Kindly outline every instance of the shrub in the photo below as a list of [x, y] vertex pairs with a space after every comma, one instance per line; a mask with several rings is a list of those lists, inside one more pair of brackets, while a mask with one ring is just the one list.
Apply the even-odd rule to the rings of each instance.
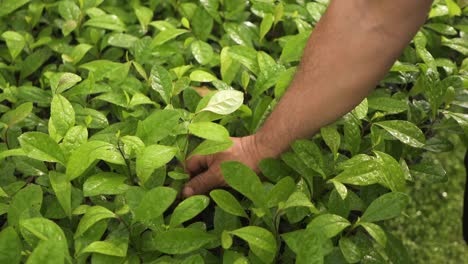
[[326, 8], [327, 1], [272, 1], [218, 0], [189, 1], [153, 0], [149, 1], [87, 0], [74, 1], [2, 0], [0, 12], [0, 70], [2, 142], [0, 146], [0, 211], [3, 224], [0, 234], [0, 262], [5, 263], [196, 263], [385, 263], [404, 263], [407, 259], [403, 245], [380, 226], [381, 222], [399, 215], [409, 198], [404, 192], [408, 181], [442, 182], [447, 179], [444, 169], [424, 159], [425, 152], [443, 152], [452, 149], [452, 143], [438, 134], [441, 130], [457, 134], [466, 142], [468, 130], [467, 101], [468, 74], [467, 45], [468, 8], [451, 0], [435, 2], [427, 23], [375, 91], [351, 112], [313, 137], [296, 141], [280, 159], [265, 159], [260, 165], [264, 181], [243, 164], [231, 161], [222, 165], [223, 174], [232, 189], [220, 189], [181, 200], [179, 194], [188, 177], [182, 165], [189, 155], [221, 152], [231, 146], [230, 136], [244, 136], [255, 132], [285, 91], [295, 72], [308, 36]]

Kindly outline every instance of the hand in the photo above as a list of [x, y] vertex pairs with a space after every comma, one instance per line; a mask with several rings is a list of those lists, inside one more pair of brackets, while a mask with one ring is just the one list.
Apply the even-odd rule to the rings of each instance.
[[192, 178], [185, 186], [182, 192], [184, 198], [197, 194], [203, 194], [217, 187], [226, 186], [227, 185], [222, 175], [220, 166], [223, 161], [238, 161], [253, 169], [257, 174], [259, 171], [258, 164], [260, 161], [268, 156], [266, 151], [261, 151], [261, 146], [258, 146], [255, 136], [250, 136], [230, 139], [235, 143], [230, 148], [222, 152], [210, 155], [195, 155], [186, 161], [186, 170]]

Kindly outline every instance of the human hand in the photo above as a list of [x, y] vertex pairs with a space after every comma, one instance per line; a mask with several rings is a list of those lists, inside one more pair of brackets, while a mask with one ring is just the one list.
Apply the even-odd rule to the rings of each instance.
[[258, 163], [264, 158], [268, 157], [268, 152], [261, 146], [259, 146], [255, 136], [251, 134], [251, 136], [236, 138], [231, 138], [234, 144], [228, 149], [222, 152], [209, 155], [196, 155], [190, 158], [186, 162], [186, 170], [192, 178], [185, 186], [182, 192], [184, 198], [197, 194], [203, 194], [217, 187], [226, 186], [227, 185], [221, 172], [220, 164], [225, 161], [238, 161], [253, 169], [257, 173], [259, 172]]

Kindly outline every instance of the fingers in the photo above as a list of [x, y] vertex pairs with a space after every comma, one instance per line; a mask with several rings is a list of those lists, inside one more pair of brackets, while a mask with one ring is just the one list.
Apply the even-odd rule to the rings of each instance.
[[193, 195], [206, 193], [211, 190], [215, 188], [223, 185], [224, 181], [222, 176], [219, 172], [215, 172], [209, 168], [208, 170], [192, 178], [185, 186], [182, 192], [182, 197], [186, 198]]
[[186, 171], [192, 176], [196, 175], [201, 172], [207, 168], [207, 165], [206, 156], [200, 155], [196, 155], [194, 156], [193, 156], [187, 160], [186, 161], [185, 166]]

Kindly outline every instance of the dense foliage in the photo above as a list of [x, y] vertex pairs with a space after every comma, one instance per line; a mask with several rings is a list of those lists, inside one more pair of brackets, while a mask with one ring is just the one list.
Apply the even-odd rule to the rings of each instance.
[[381, 227], [381, 222], [399, 215], [410, 198], [404, 193], [407, 181], [443, 182], [447, 179], [444, 168], [423, 158], [424, 152], [448, 152], [454, 146], [438, 132], [457, 134], [466, 145], [468, 130], [468, 92], [468, 8], [465, 1], [435, 1], [427, 23], [375, 91], [354, 110], [310, 139], [299, 140], [279, 159], [265, 159], [260, 165], [264, 181], [246, 166], [237, 162], [225, 162], [221, 168], [231, 189], [219, 189], [181, 201], [179, 194], [188, 177], [183, 168], [184, 161], [191, 155], [216, 153], [232, 146], [229, 136], [245, 136], [256, 131], [287, 88], [294, 74], [307, 39], [326, 7], [328, 1], [258, 0], [151, 0], [147, 1], [89, 0], [0, 0], [0, 87], [1, 91], [0, 208], [2, 227], [0, 234], [0, 263], [273, 263], [404, 263], [409, 260], [401, 243]]

